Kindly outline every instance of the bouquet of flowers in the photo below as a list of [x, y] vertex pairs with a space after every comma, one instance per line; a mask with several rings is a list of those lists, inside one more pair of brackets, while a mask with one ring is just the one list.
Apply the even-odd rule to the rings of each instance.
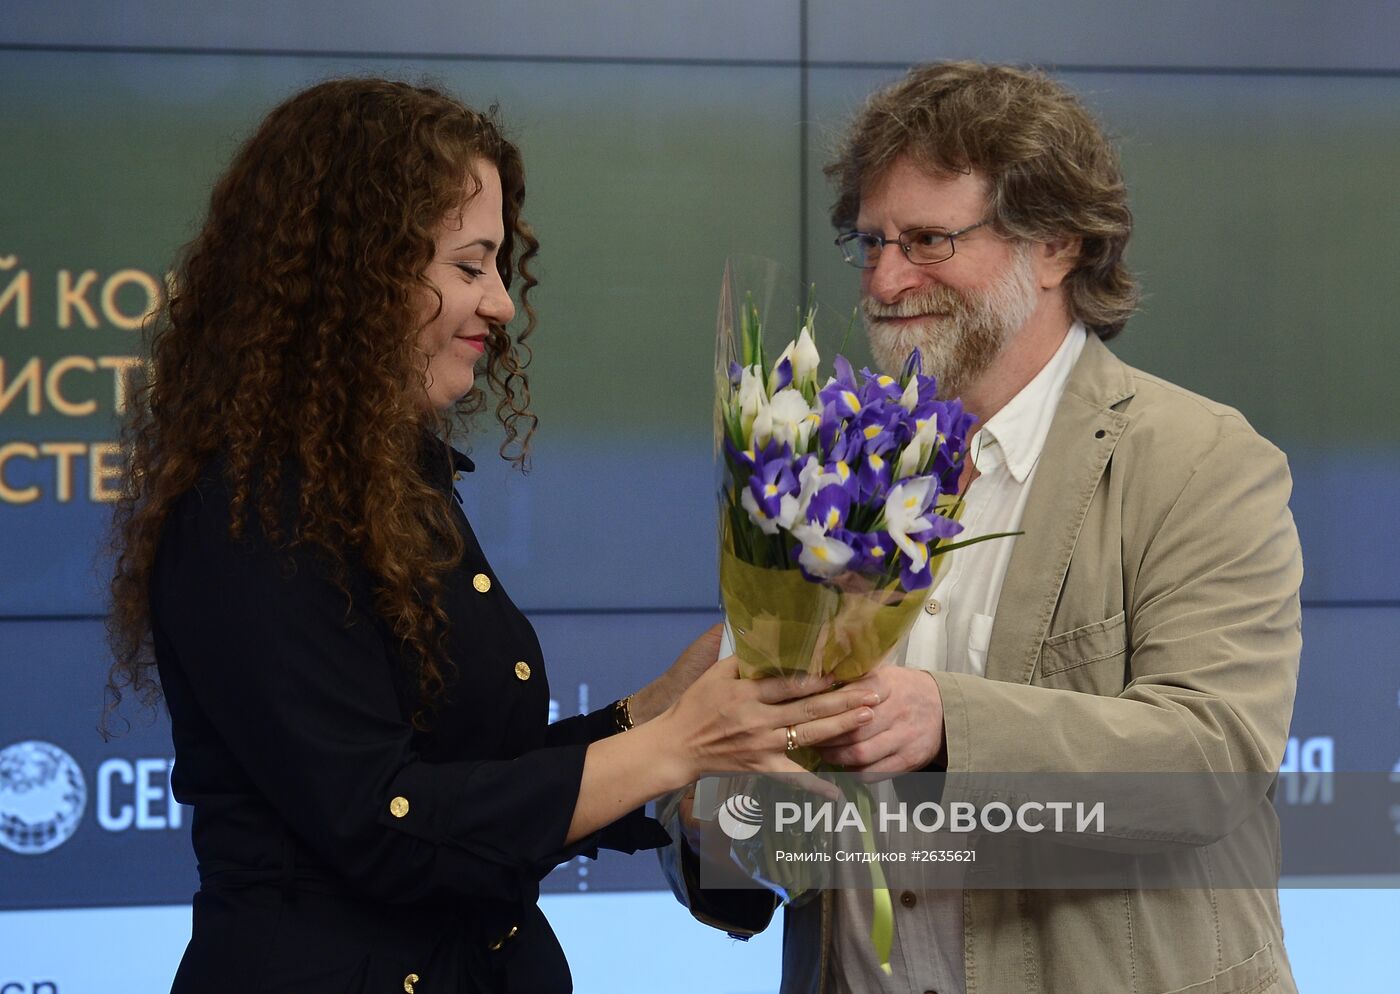
[[[843, 355], [834, 356], [832, 373], [822, 382], [814, 331], [816, 308], [807, 308], [799, 330], [771, 364], [766, 360], [762, 317], [750, 297], [735, 308], [732, 270], [725, 273], [716, 350], [715, 448], [722, 467], [719, 501], [721, 595], [743, 676], [832, 674], [845, 683], [871, 671], [909, 630], [949, 551], [999, 535], [950, 542], [962, 529], [957, 484], [963, 465], [965, 443], [974, 420], [958, 399], [938, 400], [934, 378], [923, 374], [919, 351], [911, 353], [897, 377], [854, 368]], [[811, 889], [801, 874], [771, 862], [776, 849], [803, 850], [807, 839], [764, 833], [731, 845], [732, 859], [789, 903]], [[872, 862], [872, 944], [886, 973], [892, 944], [892, 901], [878, 863]], [[870, 794], [859, 784], [848, 790], [869, 824]], [[816, 750], [799, 750], [793, 758], [814, 771], [823, 768]], [[861, 842], [873, 852], [868, 832]]]
[[715, 435], [723, 463], [720, 502], [720, 592], [744, 676], [833, 674], [843, 683], [867, 673], [907, 632], [948, 551], [979, 540], [950, 542], [962, 529], [956, 488], [966, 437], [974, 420], [958, 400], [937, 400], [935, 378], [923, 374], [917, 349], [897, 377], [854, 369], [844, 355], [833, 358], [833, 373], [822, 384], [813, 329], [815, 309], [809, 309], [797, 334], [771, 365], [765, 359], [759, 310], [748, 299], [739, 310], [738, 335], [720, 333]]

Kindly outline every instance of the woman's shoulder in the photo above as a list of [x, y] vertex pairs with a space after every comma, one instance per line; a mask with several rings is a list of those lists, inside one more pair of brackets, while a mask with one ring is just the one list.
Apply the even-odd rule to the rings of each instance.
[[288, 561], [303, 558], [306, 552], [288, 539], [295, 529], [300, 477], [295, 465], [283, 465], [276, 483], [277, 493], [272, 505], [272, 522], [265, 521], [260, 494], [256, 485], [236, 486], [230, 478], [227, 458], [219, 452], [205, 460], [191, 486], [174, 502], [164, 522], [158, 554], [179, 552], [187, 567], [201, 568], [198, 556], [209, 569], [225, 568], [233, 558], [270, 557]]

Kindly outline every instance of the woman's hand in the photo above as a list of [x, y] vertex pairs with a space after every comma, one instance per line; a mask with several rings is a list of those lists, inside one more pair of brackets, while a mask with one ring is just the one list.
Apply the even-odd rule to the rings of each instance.
[[873, 718], [872, 707], [880, 702], [878, 694], [868, 688], [830, 690], [834, 682], [830, 676], [755, 679], [738, 679], [738, 659], [730, 655], [711, 666], [658, 720], [667, 730], [662, 740], [680, 763], [687, 783], [708, 772], [806, 773], [786, 753], [790, 742], [799, 747], [820, 743], [858, 729]]
[[850, 733], [871, 720], [880, 694], [868, 688], [831, 690], [831, 677], [751, 680], [738, 679], [738, 661], [733, 655], [703, 667], [699, 664], [718, 638], [718, 627], [704, 634], [671, 670], [703, 669], [665, 711], [633, 730], [596, 741], [588, 746], [577, 802], [566, 840], [575, 841], [661, 794], [684, 787], [706, 772], [756, 772], [796, 774], [806, 788], [833, 799], [838, 789], [804, 770], [786, 754], [791, 727], [793, 746], [808, 746]]
[[632, 695], [629, 705], [629, 712], [635, 725], [639, 725], [659, 715], [673, 704], [701, 675], [714, 666], [718, 658], [723, 629], [723, 624], [716, 624], [702, 634], [684, 650], [662, 675]]

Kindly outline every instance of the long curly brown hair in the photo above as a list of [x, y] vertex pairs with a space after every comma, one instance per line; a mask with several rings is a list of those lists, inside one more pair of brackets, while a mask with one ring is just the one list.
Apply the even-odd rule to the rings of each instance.
[[[525, 326], [516, 338], [497, 325], [488, 336], [484, 377], [498, 398], [494, 414], [506, 430], [500, 454], [522, 466], [536, 422], [529, 409], [527, 338], [536, 324], [528, 293], [536, 283], [528, 267], [539, 246], [521, 213], [526, 188], [520, 151], [499, 131], [494, 112], [476, 113], [437, 89], [378, 79], [347, 79], [322, 83], [290, 98], [269, 114], [215, 186], [203, 230], [182, 254], [168, 302], [152, 325], [149, 374], [135, 389], [124, 433], [127, 461], [124, 493], [116, 508], [109, 642], [114, 655], [104, 727], [127, 689], [146, 706], [161, 698], [151, 645], [148, 589], [156, 549], [167, 515], [214, 457], [221, 456], [231, 497], [233, 538], [241, 536], [252, 513], [272, 542], [314, 546], [342, 579], [351, 564], [374, 578], [374, 608], [400, 641], [416, 671], [421, 706], [414, 723], [428, 722], [449, 676], [443, 645], [447, 619], [439, 603], [443, 576], [461, 558], [462, 542], [441, 492], [424, 479], [419, 465], [425, 432], [451, 432], [451, 423], [425, 406], [426, 357], [416, 347], [426, 293], [437, 294], [424, 273], [435, 254], [434, 228], [480, 189], [476, 170], [487, 163], [499, 170], [504, 198], [504, 239], [496, 264], [508, 289], [517, 273]], [[298, 511], [288, 535], [278, 506], [288, 466], [296, 468]], [[454, 412], [468, 417], [486, 407], [485, 392], [475, 386]]]

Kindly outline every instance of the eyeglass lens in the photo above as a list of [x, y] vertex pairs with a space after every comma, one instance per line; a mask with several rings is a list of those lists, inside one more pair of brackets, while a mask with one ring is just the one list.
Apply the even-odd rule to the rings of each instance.
[[[953, 242], [946, 230], [939, 228], [918, 228], [901, 233], [898, 242], [910, 260], [917, 264], [930, 264], [944, 261], [953, 254]], [[847, 263], [865, 268], [874, 268], [887, 241], [879, 236], [866, 233], [856, 232], [839, 243]]]

